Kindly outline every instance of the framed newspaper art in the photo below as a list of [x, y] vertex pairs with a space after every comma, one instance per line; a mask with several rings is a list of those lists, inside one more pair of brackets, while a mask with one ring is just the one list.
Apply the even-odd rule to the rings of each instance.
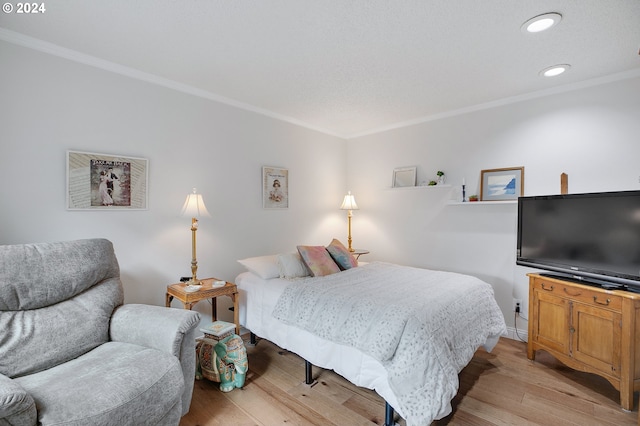
[[288, 170], [283, 168], [271, 167], [264, 166], [262, 170], [263, 208], [268, 209], [287, 209], [289, 206], [288, 191]]
[[147, 188], [148, 182], [148, 160], [143, 158], [75, 151], [67, 151], [67, 210], [146, 210], [148, 202]]

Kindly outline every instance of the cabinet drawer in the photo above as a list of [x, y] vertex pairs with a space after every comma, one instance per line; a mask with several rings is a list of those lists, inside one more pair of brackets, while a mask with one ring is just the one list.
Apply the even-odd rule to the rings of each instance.
[[552, 294], [558, 297], [564, 297], [587, 304], [618, 311], [622, 309], [622, 297], [610, 293], [605, 290], [592, 289], [584, 285], [576, 284], [566, 284], [556, 281], [550, 281], [543, 279], [536, 278], [534, 284], [534, 289], [546, 293]]

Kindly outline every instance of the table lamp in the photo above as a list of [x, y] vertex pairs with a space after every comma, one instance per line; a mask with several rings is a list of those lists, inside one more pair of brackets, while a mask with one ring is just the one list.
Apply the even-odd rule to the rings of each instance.
[[352, 247], [351, 226], [352, 210], [357, 210], [358, 208], [356, 203], [355, 198], [349, 190], [348, 193], [344, 198], [343, 202], [340, 208], [342, 210], [348, 210], [348, 251], [352, 252], [356, 251]]
[[198, 217], [211, 217], [205, 206], [202, 195], [197, 193], [196, 188], [193, 188], [193, 192], [187, 196], [186, 200], [183, 207], [181, 216], [192, 217], [192, 223], [191, 227], [192, 235], [192, 259], [191, 263], [192, 279], [186, 284], [191, 285], [198, 285], [199, 281], [196, 276], [197, 272], [196, 243], [196, 232], [198, 228]]

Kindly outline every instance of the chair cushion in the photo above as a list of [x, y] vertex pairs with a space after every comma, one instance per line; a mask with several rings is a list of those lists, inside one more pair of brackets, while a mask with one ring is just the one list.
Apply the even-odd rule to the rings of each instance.
[[[18, 377], [48, 369], [77, 357], [108, 341], [110, 319], [114, 310], [122, 301], [122, 288], [119, 280], [109, 279], [94, 286], [73, 298], [44, 308], [24, 311], [6, 311], [0, 313], [0, 373], [12, 378]], [[59, 286], [65, 286], [62, 281]], [[44, 356], [35, 354], [47, 354]]]
[[53, 305], [77, 295], [98, 283], [111, 278], [119, 279], [119, 267], [112, 243], [105, 239], [88, 239], [81, 240], [47, 243], [12, 245], [0, 245], [0, 311], [31, 310]]
[[[181, 413], [181, 398], [184, 387], [184, 380], [179, 360], [170, 354], [128, 343], [108, 342], [73, 360], [41, 372], [15, 379], [34, 399], [38, 408], [38, 424], [75, 425], [89, 425], [143, 424], [150, 425], [171, 423], [178, 424]], [[47, 353], [47, 349], [42, 347], [40, 353], [30, 354], [35, 358]]]

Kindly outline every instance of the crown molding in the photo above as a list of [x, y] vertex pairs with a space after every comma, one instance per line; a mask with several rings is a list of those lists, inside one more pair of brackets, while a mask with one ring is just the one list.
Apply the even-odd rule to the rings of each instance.
[[338, 134], [329, 130], [314, 126], [297, 119], [235, 100], [201, 89], [153, 74], [145, 72], [86, 54], [0, 27], [0, 40], [83, 64], [121, 75], [195, 96], [279, 120], [338, 138], [345, 139], [344, 135]]
[[466, 114], [535, 99], [578, 90], [614, 82], [624, 80], [640, 77], [640, 69], [636, 69], [587, 80], [581, 82], [573, 83], [516, 96], [503, 98], [493, 101], [422, 117], [407, 121], [400, 122], [359, 133], [346, 136], [346, 139], [352, 139], [424, 123]]
[[299, 126], [311, 130], [342, 139], [348, 140], [424, 123], [480, 111], [539, 98], [563, 93], [623, 80], [640, 77], [640, 69], [627, 71], [547, 89], [516, 96], [504, 98], [484, 103], [400, 122], [349, 135], [341, 134], [324, 128], [318, 127], [294, 118], [265, 109], [241, 102], [192, 86], [105, 60], [0, 27], [0, 39], [21, 46], [63, 58], [97, 68], [202, 98]]

